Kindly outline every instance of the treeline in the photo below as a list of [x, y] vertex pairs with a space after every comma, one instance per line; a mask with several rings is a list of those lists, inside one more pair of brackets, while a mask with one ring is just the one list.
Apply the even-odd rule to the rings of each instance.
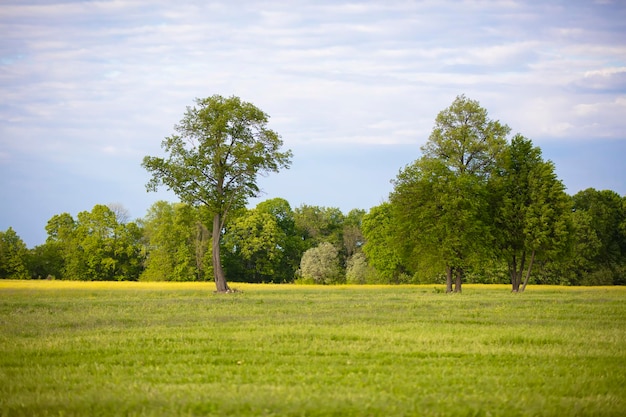
[[[291, 282], [333, 284], [340, 283], [364, 284], [441, 283], [446, 281], [445, 268], [439, 260], [417, 255], [401, 240], [402, 226], [394, 217], [397, 213], [394, 199], [372, 208], [369, 212], [355, 209], [346, 214], [335, 208], [305, 205], [292, 209], [286, 199], [276, 198], [259, 203], [256, 208], [239, 211], [224, 230], [223, 263], [229, 280], [244, 282]], [[144, 218], [131, 222], [122, 207], [98, 205], [73, 217], [66, 213], [53, 216], [47, 223], [48, 238], [44, 244], [29, 249], [12, 228], [0, 233], [0, 278], [37, 279], [163, 281], [203, 281], [212, 279], [210, 244], [211, 235], [206, 226], [209, 215], [204, 208], [160, 201], [152, 206]], [[588, 189], [565, 198], [568, 238], [560, 252], [536, 255], [535, 266], [530, 282], [538, 284], [585, 285], [626, 285], [626, 198], [612, 191]], [[512, 283], [508, 263], [484, 249], [467, 264], [464, 279], [468, 283]]]
[[[38, 279], [160, 281], [202, 281], [212, 279], [211, 234], [206, 225], [210, 223], [211, 216], [205, 207], [159, 201], [150, 208], [144, 218], [129, 222], [127, 212], [120, 206], [95, 205], [91, 211], [80, 212], [75, 218], [66, 213], [53, 216], [46, 225], [47, 241], [30, 250], [12, 228], [0, 233], [0, 277], [16, 279]], [[224, 231], [222, 253], [223, 263], [230, 280], [245, 282], [292, 282], [298, 278], [300, 262], [306, 252], [325, 244], [333, 246], [337, 269], [334, 278], [324, 277], [318, 282], [331, 283], [345, 282], [345, 264], [364, 245], [360, 227], [365, 210], [353, 210], [345, 216], [339, 209], [304, 205], [293, 210], [286, 200], [278, 198], [262, 202], [252, 209], [244, 209], [234, 212]]]
[[[46, 226], [48, 237], [45, 244], [29, 250], [12, 228], [0, 233], [0, 278], [95, 280], [199, 281], [213, 278], [213, 260], [217, 258], [229, 281], [257, 282], [342, 283], [446, 283], [447, 291], [461, 291], [462, 282], [491, 283], [511, 283], [513, 291], [523, 291], [527, 284], [596, 285], [626, 285], [626, 198], [612, 191], [588, 189], [569, 196], [555, 173], [554, 163], [544, 160], [540, 149], [519, 133], [509, 139], [510, 127], [490, 118], [479, 103], [460, 95], [449, 107], [438, 114], [433, 130], [417, 161], [400, 170], [388, 201], [367, 211], [355, 209], [344, 215], [339, 209], [305, 205], [292, 209], [288, 201], [278, 198], [259, 203], [255, 208], [224, 210], [217, 217], [207, 197], [198, 199], [206, 204], [156, 202], [142, 220], [130, 221], [123, 207], [98, 205], [73, 217], [66, 213], [53, 216]], [[182, 196], [189, 192], [172, 177], [170, 186], [179, 186]], [[197, 161], [191, 158], [188, 167], [195, 174]], [[214, 246], [212, 230], [220, 231]]]

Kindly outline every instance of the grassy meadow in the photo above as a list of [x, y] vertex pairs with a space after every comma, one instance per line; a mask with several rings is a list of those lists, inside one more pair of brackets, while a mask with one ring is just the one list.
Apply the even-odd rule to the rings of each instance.
[[466, 285], [462, 295], [443, 294], [440, 286], [309, 286], [233, 284], [240, 292], [232, 294], [214, 294], [212, 283], [153, 283], [0, 281], [0, 416], [410, 416], [626, 416], [626, 287], [529, 287], [524, 294], [510, 294], [508, 286]]

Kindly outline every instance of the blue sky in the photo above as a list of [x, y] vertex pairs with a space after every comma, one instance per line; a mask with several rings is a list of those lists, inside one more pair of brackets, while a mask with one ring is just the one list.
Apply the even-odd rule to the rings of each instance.
[[283, 197], [296, 207], [302, 204], [367, 209], [384, 201], [400, 168], [418, 158], [438, 114], [461, 93], [480, 102], [490, 115], [531, 139], [543, 149], [545, 158], [553, 160], [570, 195], [589, 187], [626, 193], [626, 6], [623, 1], [395, 1], [176, 1], [53, 1], [4, 0], [0, 6], [0, 230], [13, 227], [30, 247], [45, 242], [45, 225], [52, 215], [90, 210], [95, 204], [121, 203], [133, 218], [143, 217], [149, 206], [159, 199], [176, 200], [170, 192], [145, 193], [148, 174], [139, 166], [144, 155], [161, 155], [160, 140], [169, 135], [195, 97], [238, 95], [271, 115], [270, 125], [294, 153], [292, 169], [260, 180], [266, 198]]

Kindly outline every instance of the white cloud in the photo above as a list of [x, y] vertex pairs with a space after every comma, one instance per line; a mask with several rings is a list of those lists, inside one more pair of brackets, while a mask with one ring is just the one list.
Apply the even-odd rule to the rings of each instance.
[[[621, 2], [609, 4], [506, 1], [312, 1], [173, 2], [162, 0], [146, 3], [141, 1], [49, 2], [31, 5], [16, 1], [0, 4], [0, 97], [0, 159], [28, 154], [47, 166], [57, 164], [76, 178], [113, 165], [127, 176], [125, 185], [143, 190], [144, 176], [138, 175], [141, 155], [158, 153], [162, 138], [168, 135], [194, 97], [216, 94], [237, 95], [270, 113], [270, 125], [281, 134], [287, 146], [298, 149], [368, 147], [415, 149], [415, 158], [430, 132], [436, 115], [462, 93], [481, 102], [491, 115], [539, 143], [606, 138], [624, 140], [626, 88], [625, 7]], [[304, 167], [324, 164], [307, 158], [326, 158], [328, 153], [303, 153], [298, 160]], [[120, 175], [107, 174], [112, 181], [119, 181]], [[332, 169], [341, 172], [340, 162]]]

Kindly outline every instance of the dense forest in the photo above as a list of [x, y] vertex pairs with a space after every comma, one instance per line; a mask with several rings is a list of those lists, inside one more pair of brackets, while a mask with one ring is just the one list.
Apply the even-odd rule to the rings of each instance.
[[51, 217], [46, 226], [48, 237], [44, 244], [29, 249], [12, 228], [0, 233], [0, 277], [16, 279], [183, 281], [205, 281], [213, 279], [215, 243], [228, 281], [331, 284], [416, 283], [446, 283], [447, 291], [461, 291], [462, 283], [510, 283], [513, 291], [522, 291], [528, 283], [572, 285], [626, 285], [626, 198], [613, 191], [588, 189], [569, 196], [555, 173], [553, 162], [544, 160], [540, 148], [518, 133], [509, 139], [509, 127], [491, 119], [479, 103], [460, 95], [450, 107], [439, 113], [430, 136], [414, 163], [400, 169], [388, 201], [367, 210], [354, 209], [347, 214], [336, 208], [305, 205], [294, 208], [283, 198], [266, 199], [255, 207], [234, 206], [220, 222], [219, 242], [212, 241], [215, 214], [208, 205], [159, 201], [150, 208], [145, 216], [132, 222], [121, 205], [98, 205], [74, 217], [65, 212]]

